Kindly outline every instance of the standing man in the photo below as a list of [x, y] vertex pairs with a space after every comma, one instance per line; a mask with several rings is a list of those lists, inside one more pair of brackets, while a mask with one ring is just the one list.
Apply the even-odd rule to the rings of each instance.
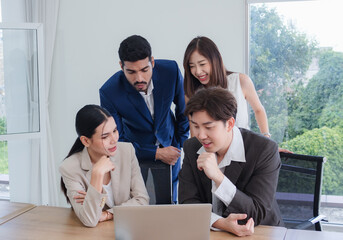
[[237, 110], [237, 105], [234, 96], [225, 89], [217, 88], [199, 90], [187, 103], [185, 114], [190, 117], [190, 121], [193, 126], [195, 136], [185, 142], [184, 147], [185, 155], [182, 168], [179, 174], [179, 203], [212, 203], [211, 227], [231, 232], [239, 236], [250, 235], [254, 232], [254, 225], [282, 225], [281, 216], [274, 196], [277, 186], [279, 170], [281, 166], [277, 143], [268, 138], [245, 129], [240, 129], [235, 126], [235, 118]]
[[[100, 89], [100, 98], [101, 106], [107, 109], [113, 116], [117, 125], [120, 137], [119, 141], [130, 142], [134, 145], [144, 181], [146, 182], [148, 174], [148, 170], [151, 168], [155, 189], [156, 204], [167, 204], [173, 201], [176, 202], [177, 188], [177, 176], [180, 169], [180, 154], [183, 143], [188, 137], [189, 126], [188, 121], [184, 114], [185, 104], [183, 86], [183, 78], [176, 62], [168, 60], [154, 60], [151, 53], [151, 47], [148, 41], [144, 38], [138, 35], [134, 35], [127, 38], [120, 44], [119, 51], [120, 65], [122, 70], [114, 74]], [[171, 103], [175, 103], [175, 114], [171, 109]], [[173, 191], [173, 199], [170, 193]], [[170, 171], [172, 165], [172, 174]]]

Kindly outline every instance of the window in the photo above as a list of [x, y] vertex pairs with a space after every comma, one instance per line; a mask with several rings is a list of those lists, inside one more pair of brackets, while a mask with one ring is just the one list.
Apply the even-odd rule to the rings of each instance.
[[45, 168], [46, 163], [45, 118], [44, 120], [45, 112], [41, 102], [43, 98], [42, 63], [41, 65], [42, 50], [40, 46], [42, 38], [42, 29], [41, 24], [10, 24], [0, 23], [0, 97], [1, 101], [0, 108], [0, 198], [9, 199], [13, 201], [26, 202], [37, 202], [33, 197], [38, 190], [46, 188], [43, 180], [41, 185], [33, 184], [36, 180], [42, 176], [41, 170]]
[[[327, 216], [329, 223], [343, 224], [343, 99], [343, 33], [334, 26], [343, 21], [343, 16], [340, 12], [343, 8], [343, 2], [338, 0], [296, 1], [248, 0], [249, 24], [249, 74], [254, 83], [260, 98], [267, 112], [270, 131], [273, 139], [277, 141], [280, 147], [302, 154], [326, 156], [327, 161], [324, 165], [324, 172], [322, 188], [321, 213]], [[252, 118], [251, 125], [252, 130], [258, 131], [256, 120]]]

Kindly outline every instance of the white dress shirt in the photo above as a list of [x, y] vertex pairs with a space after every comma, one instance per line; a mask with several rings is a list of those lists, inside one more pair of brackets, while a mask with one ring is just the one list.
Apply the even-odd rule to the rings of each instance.
[[154, 105], [153, 90], [154, 88], [152, 79], [151, 78], [149, 85], [147, 89], [147, 93], [143, 92], [140, 92], [151, 114], [153, 121], [154, 119]]
[[[227, 207], [231, 202], [235, 195], [236, 191], [236, 186], [224, 175], [224, 179], [217, 189], [215, 182], [212, 180], [212, 202], [211, 225], [211, 230], [220, 230], [212, 227], [214, 222], [223, 217], [221, 216], [223, 211], [223, 203]], [[225, 168], [231, 164], [231, 161], [242, 162], [246, 162], [245, 156], [245, 152], [243, 140], [240, 130], [234, 125], [233, 130], [233, 136], [232, 141], [228, 150], [221, 161], [218, 166], [222, 173], [224, 173]], [[201, 147], [197, 153], [200, 154], [205, 152], [205, 148]]]
[[[144, 100], [150, 112], [152, 118], [154, 121], [154, 104], [153, 91], [154, 87], [153, 85], [153, 81], [152, 78], [147, 89], [147, 93], [143, 92], [140, 92], [140, 93]], [[157, 139], [155, 145], [158, 146], [160, 144], [158, 140]]]

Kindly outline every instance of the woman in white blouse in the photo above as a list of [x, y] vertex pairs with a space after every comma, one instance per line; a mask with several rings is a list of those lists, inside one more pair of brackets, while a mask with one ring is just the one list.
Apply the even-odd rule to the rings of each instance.
[[[184, 84], [185, 98], [186, 104], [199, 88], [220, 87], [226, 89], [233, 94], [237, 102], [237, 113], [235, 118], [237, 127], [249, 129], [249, 123], [248, 104], [252, 107], [259, 128], [262, 135], [270, 138], [267, 114], [258, 96], [253, 83], [249, 76], [241, 73], [237, 73], [226, 70], [220, 53], [215, 43], [210, 39], [204, 36], [200, 36], [193, 39], [188, 45], [185, 52], [183, 63], [185, 72], [184, 75]], [[279, 152], [291, 152], [288, 150], [279, 148]], [[191, 136], [193, 136], [192, 127], [190, 127], [191, 132]]]

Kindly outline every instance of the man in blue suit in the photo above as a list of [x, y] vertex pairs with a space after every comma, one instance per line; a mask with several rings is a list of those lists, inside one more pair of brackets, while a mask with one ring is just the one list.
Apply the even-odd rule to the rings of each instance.
[[[120, 65], [122, 70], [114, 74], [100, 89], [100, 99], [101, 105], [109, 111], [114, 117], [119, 133], [120, 141], [130, 142], [134, 145], [144, 181], [146, 182], [149, 168], [153, 176], [155, 190], [156, 204], [176, 202], [177, 188], [177, 176], [180, 169], [180, 150], [184, 142], [188, 137], [189, 126], [187, 118], [183, 113], [185, 108], [185, 104], [183, 86], [183, 78], [175, 61], [165, 60], [154, 60], [151, 54], [151, 47], [147, 40], [141, 36], [133, 35], [124, 40], [120, 45], [119, 50]], [[175, 105], [175, 113], [170, 109], [173, 102]], [[172, 166], [172, 173], [170, 178], [170, 166]], [[171, 196], [171, 191], [173, 191], [173, 199]], [[171, 187], [171, 178], [172, 180], [172, 190]]]

